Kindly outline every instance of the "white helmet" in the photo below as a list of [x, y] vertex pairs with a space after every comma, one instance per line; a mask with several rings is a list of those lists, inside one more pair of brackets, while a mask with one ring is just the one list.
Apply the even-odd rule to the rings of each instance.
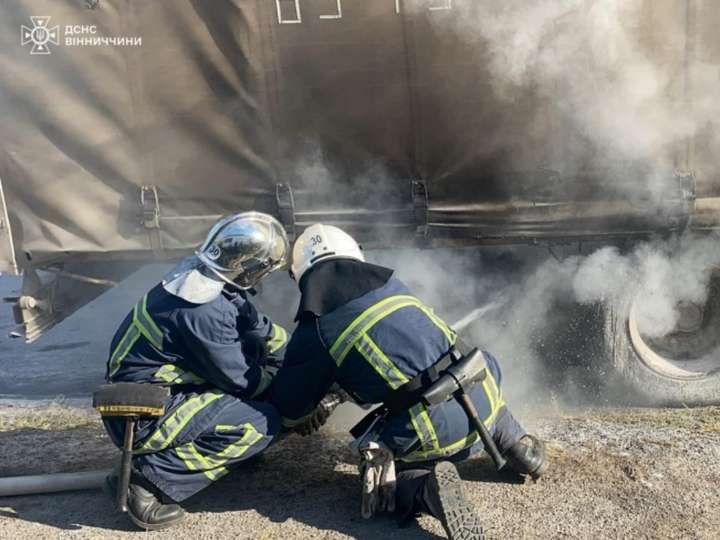
[[291, 276], [299, 283], [303, 275], [311, 268], [320, 262], [332, 259], [346, 258], [364, 262], [365, 260], [359, 245], [351, 236], [339, 228], [331, 225], [315, 224], [306, 229], [297, 239], [294, 245], [292, 255]]

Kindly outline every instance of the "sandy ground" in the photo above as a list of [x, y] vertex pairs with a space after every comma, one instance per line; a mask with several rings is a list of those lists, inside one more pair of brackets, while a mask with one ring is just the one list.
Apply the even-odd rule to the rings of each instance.
[[[547, 475], [537, 483], [517, 483], [513, 478], [496, 474], [485, 456], [460, 465], [469, 496], [478, 508], [489, 538], [717, 538], [720, 530], [720, 414], [718, 407], [692, 410], [597, 409], [569, 415], [547, 414], [531, 422], [539, 434], [548, 440], [553, 463]], [[290, 437], [261, 457], [190, 500], [186, 506], [190, 514], [181, 528], [159, 533], [144, 533], [144, 538], [409, 538], [444, 538], [439, 522], [425, 516], [406, 529], [398, 529], [390, 517], [365, 522], [359, 515], [359, 489], [355, 461], [343, 436], [332, 431], [310, 438]], [[2, 411], [0, 476], [19, 474], [104, 468], [110, 466], [117, 455], [92, 412], [57, 405], [39, 410], [5, 406]], [[0, 498], [0, 538], [123, 538], [137, 535], [127, 518], [114, 512], [111, 501], [99, 490], [53, 495]]]

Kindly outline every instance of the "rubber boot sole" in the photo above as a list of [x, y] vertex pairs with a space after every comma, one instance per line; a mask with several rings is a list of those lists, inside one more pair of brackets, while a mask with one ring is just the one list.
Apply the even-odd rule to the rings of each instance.
[[440, 520], [450, 540], [484, 540], [485, 536], [479, 517], [474, 509], [466, 499], [463, 487], [463, 483], [454, 465], [449, 462], [440, 462], [435, 465], [429, 480], [431, 489], [435, 488], [441, 507], [441, 513]]

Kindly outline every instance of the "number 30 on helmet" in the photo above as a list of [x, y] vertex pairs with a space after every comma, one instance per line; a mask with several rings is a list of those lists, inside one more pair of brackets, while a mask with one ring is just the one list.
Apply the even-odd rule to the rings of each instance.
[[299, 283], [305, 273], [319, 263], [332, 259], [351, 259], [364, 262], [364, 257], [358, 243], [348, 234], [339, 228], [331, 225], [315, 224], [306, 229], [297, 239], [293, 248], [290, 274]]
[[243, 212], [220, 220], [209, 232], [205, 241], [195, 254], [201, 262], [222, 280], [241, 289], [249, 289], [256, 285], [262, 277], [286, 265], [289, 246], [286, 234], [281, 224], [272, 216], [258, 212]]

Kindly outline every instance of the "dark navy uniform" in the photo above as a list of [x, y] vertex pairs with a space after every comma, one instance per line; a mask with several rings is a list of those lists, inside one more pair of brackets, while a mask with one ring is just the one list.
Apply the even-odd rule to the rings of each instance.
[[[201, 304], [193, 303], [171, 294], [158, 283], [135, 307], [123, 322], [112, 341], [106, 379], [110, 382], [143, 382], [170, 386], [171, 394], [163, 418], [140, 422], [137, 428], [133, 467], [173, 500], [180, 502], [227, 473], [232, 466], [257, 454], [268, 446], [281, 427], [279, 416], [274, 407], [258, 400], [268, 386], [279, 365], [287, 338], [286, 332], [256, 310], [245, 294], [225, 287], [216, 298]], [[125, 423], [114, 419], [106, 420], [106, 426], [114, 442], [121, 446]]]
[[[431, 309], [414, 296], [402, 282], [392, 276], [392, 270], [357, 261], [331, 260], [319, 264], [304, 275], [300, 285], [302, 297], [298, 315], [299, 324], [289, 341], [284, 364], [271, 386], [270, 402], [277, 406], [286, 427], [293, 426], [304, 421], [335, 381], [360, 404], [381, 404], [393, 391], [438, 362], [455, 343], [457, 336]], [[378, 439], [394, 451], [396, 460], [405, 464], [425, 463], [440, 459], [461, 459], [482, 448], [478, 434], [470, 429], [467, 417], [455, 399], [430, 408], [417, 404], [402, 414], [387, 418], [375, 427]], [[506, 408], [500, 389], [501, 371], [496, 359], [485, 353], [490, 375], [471, 391], [471, 395], [479, 414], [493, 435], [502, 452], [515, 444], [525, 433]]]

